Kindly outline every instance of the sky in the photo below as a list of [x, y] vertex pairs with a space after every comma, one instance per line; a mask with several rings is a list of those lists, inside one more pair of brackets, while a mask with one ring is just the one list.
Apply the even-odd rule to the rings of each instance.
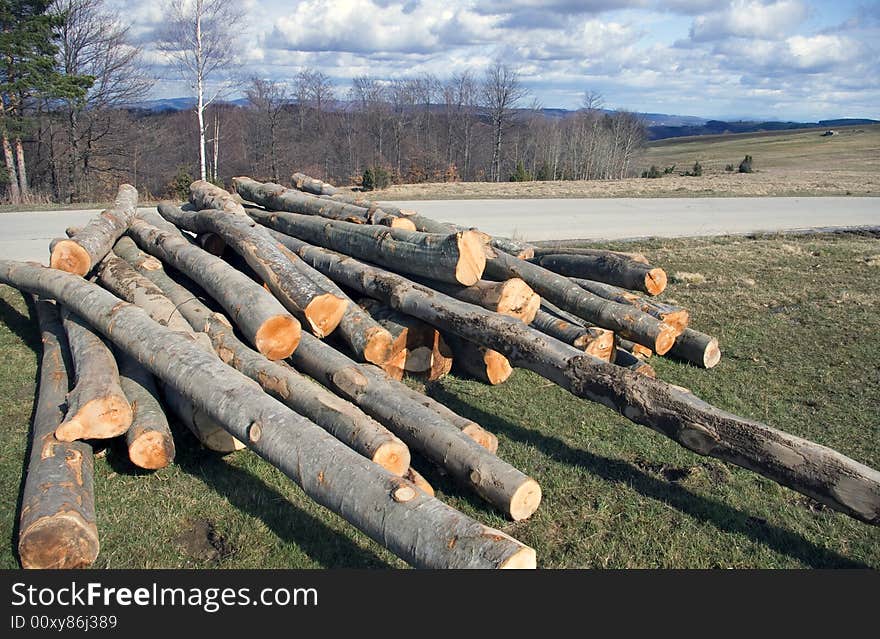
[[[606, 108], [728, 119], [814, 120], [836, 117], [880, 117], [880, 2], [863, 0], [810, 1], [806, 0], [491, 0], [234, 0], [243, 3], [251, 17], [234, 27], [239, 41], [238, 84], [251, 75], [291, 84], [298, 71], [309, 67], [328, 74], [343, 97], [353, 77], [365, 75], [388, 80], [426, 72], [442, 77], [469, 69], [480, 75], [497, 59], [517, 69], [523, 83], [542, 107], [577, 109], [586, 90], [602, 94]], [[180, 97], [192, 94], [152, 44], [163, 17], [162, 3], [131, 0], [106, 0], [127, 23], [157, 78], [151, 98]]]

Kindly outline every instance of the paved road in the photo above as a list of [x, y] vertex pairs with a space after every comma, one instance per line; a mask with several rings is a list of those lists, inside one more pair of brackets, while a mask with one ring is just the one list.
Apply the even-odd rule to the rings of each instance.
[[[651, 236], [677, 237], [844, 226], [880, 225], [880, 198], [826, 197], [801, 198], [692, 198], [477, 200], [453, 200], [394, 202], [399, 207], [416, 209], [428, 216], [468, 226], [477, 226], [488, 233], [511, 236], [533, 241], [559, 239], [612, 239]], [[0, 213], [0, 254], [3, 258], [34, 260], [47, 264], [49, 243], [53, 237], [63, 236], [65, 227], [82, 224], [99, 211], [73, 211]]]

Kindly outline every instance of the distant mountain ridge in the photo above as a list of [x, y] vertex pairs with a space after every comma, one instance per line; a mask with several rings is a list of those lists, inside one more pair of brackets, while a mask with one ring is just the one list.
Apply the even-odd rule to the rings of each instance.
[[[844, 118], [821, 120], [816, 122], [774, 121], [729, 121], [709, 119], [693, 116], [656, 113], [647, 113], [633, 112], [647, 123], [649, 141], [678, 137], [781, 130], [787, 130], [807, 128], [878, 124], [880, 120], [861, 118]], [[195, 97], [178, 97], [143, 101], [130, 105], [130, 109], [155, 113], [179, 111], [194, 108], [196, 103]], [[563, 118], [575, 112], [572, 110], [557, 108], [542, 108], [541, 112], [548, 118]], [[237, 106], [245, 106], [248, 102], [245, 97], [222, 102]], [[604, 113], [614, 113], [614, 110], [604, 109]]]

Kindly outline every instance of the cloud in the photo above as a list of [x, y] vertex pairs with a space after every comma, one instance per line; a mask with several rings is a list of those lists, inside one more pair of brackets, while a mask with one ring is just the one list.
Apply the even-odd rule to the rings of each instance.
[[736, 0], [726, 9], [699, 16], [694, 19], [690, 32], [691, 39], [698, 42], [712, 41], [727, 37], [740, 37], [773, 39], [778, 38], [804, 21], [808, 15], [807, 7], [799, 0], [778, 0], [769, 4], [756, 0]]

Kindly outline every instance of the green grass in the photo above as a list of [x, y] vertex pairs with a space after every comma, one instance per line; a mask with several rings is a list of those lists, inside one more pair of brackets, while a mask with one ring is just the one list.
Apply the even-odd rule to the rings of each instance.
[[[499, 435], [500, 455], [541, 482], [545, 501], [531, 520], [513, 524], [421, 464], [443, 501], [536, 547], [541, 567], [880, 567], [880, 532], [747, 471], [694, 454], [598, 405], [581, 401], [530, 372], [518, 370], [508, 383], [494, 388], [450, 376], [429, 389], [432, 394]], [[610, 246], [642, 250], [671, 274], [681, 270], [706, 276], [705, 284], [672, 284], [662, 297], [692, 309], [693, 326], [719, 336], [725, 354], [719, 367], [706, 371], [663, 358], [651, 358], [660, 378], [689, 388], [711, 403], [835, 448], [875, 468], [880, 467], [880, 327], [877, 279], [880, 274], [880, 243], [874, 238], [856, 235], [651, 240]], [[112, 446], [96, 463], [96, 495], [102, 548], [98, 567], [378, 567], [403, 565], [385, 550], [304, 496], [298, 487], [247, 450], [222, 458], [199, 450], [189, 433], [177, 432], [178, 464], [153, 474], [133, 471], [121, 449]], [[2, 512], [0, 568], [17, 567], [14, 533], [37, 363], [38, 338], [21, 294], [0, 286], [0, 430], [0, 497], [7, 506]]]

